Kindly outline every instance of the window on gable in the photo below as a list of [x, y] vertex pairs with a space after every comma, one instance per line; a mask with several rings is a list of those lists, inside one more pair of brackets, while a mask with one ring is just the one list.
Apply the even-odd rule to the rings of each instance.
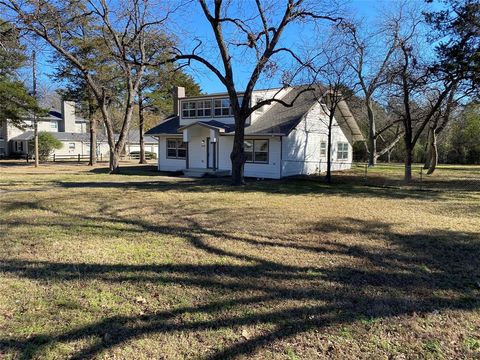
[[257, 139], [253, 140], [244, 140], [244, 150], [246, 157], [246, 162], [253, 163], [268, 163], [269, 140]]
[[340, 142], [338, 143], [337, 144], [337, 160], [347, 160], [348, 158], [348, 143]]
[[320, 156], [326, 156], [327, 150], [327, 143], [325, 142], [321, 142], [320, 145]]
[[184, 140], [178, 139], [167, 139], [167, 158], [182, 159], [186, 159], [187, 150], [187, 146], [185, 142], [182, 141]]

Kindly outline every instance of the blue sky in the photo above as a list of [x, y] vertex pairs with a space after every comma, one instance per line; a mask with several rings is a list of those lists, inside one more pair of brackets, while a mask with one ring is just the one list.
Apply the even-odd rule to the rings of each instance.
[[[352, 0], [348, 5], [348, 12], [363, 19], [368, 24], [377, 21], [383, 11], [395, 5], [396, 1], [392, 0]], [[211, 29], [198, 8], [192, 11], [188, 14], [184, 13], [180, 19], [174, 19], [182, 24], [192, 34], [197, 35], [205, 39], [211, 39], [212, 35]], [[47, 88], [51, 91], [61, 87], [63, 85], [54, 81], [51, 76], [54, 70], [54, 65], [51, 60], [51, 53], [46, 49], [38, 58], [38, 71], [40, 87]], [[226, 90], [216, 77], [201, 65], [197, 65], [190, 69], [186, 69], [195, 79], [200, 85], [202, 89], [205, 93], [218, 92], [222, 92]], [[312, 29], [307, 27], [293, 28], [292, 30], [285, 33], [284, 42], [294, 44], [302, 39], [307, 39], [312, 36]], [[246, 83], [251, 69], [240, 61], [235, 61], [234, 66], [235, 78], [238, 88], [241, 89]], [[278, 86], [278, 83], [271, 83], [259, 83], [260, 87]], [[32, 79], [28, 73], [25, 77], [27, 82]], [[211, 57], [210, 61], [214, 62], [218, 60], [216, 57]], [[414, 0], [420, 3], [424, 4], [424, 0]], [[246, 0], [243, 4], [247, 4], [250, 0]]]

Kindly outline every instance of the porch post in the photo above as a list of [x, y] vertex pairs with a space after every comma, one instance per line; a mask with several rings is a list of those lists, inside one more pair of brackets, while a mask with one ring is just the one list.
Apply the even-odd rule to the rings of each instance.
[[[210, 143], [214, 145], [212, 147], [213, 151], [213, 155], [212, 159], [213, 165], [213, 170], [215, 171], [217, 168], [217, 159], [216, 161], [217, 155], [216, 147], [217, 143], [217, 130], [211, 129], [210, 132]], [[210, 144], [206, 145], [209, 146]]]
[[183, 132], [183, 142], [187, 143], [186, 144], [186, 169], [190, 168], [189, 167], [189, 134], [188, 129], [184, 129]]

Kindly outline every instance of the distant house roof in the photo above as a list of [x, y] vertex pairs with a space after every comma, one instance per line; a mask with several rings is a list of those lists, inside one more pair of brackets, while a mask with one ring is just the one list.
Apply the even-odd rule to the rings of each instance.
[[[39, 118], [39, 120], [44, 121], [62, 121], [63, 117], [61, 111], [59, 111], [55, 109], [51, 109], [46, 116]], [[75, 122], [78, 123], [84, 123], [89, 122], [85, 119], [77, 116], [75, 116]], [[25, 120], [30, 120], [34, 116], [32, 115], [28, 115]]]
[[[245, 127], [245, 135], [255, 136], [258, 135], [288, 135], [299, 123], [317, 101], [324, 96], [327, 90], [325, 87], [316, 85], [313, 90], [310, 86], [305, 85], [294, 87], [281, 99], [283, 103], [278, 102], [274, 102], [272, 106], [253, 123]], [[209, 127], [222, 129], [225, 135], [234, 135], [234, 125], [229, 124], [225, 124], [215, 120], [205, 121], [201, 120], [188, 125], [180, 126], [179, 116], [172, 115], [153, 128], [145, 133], [152, 136], [165, 135], [180, 135], [181, 131], [184, 129], [197, 124]], [[343, 100], [339, 105], [339, 112], [344, 121], [339, 125], [345, 130], [348, 128], [352, 133], [354, 140], [364, 140], [357, 123]], [[286, 106], [282, 103], [294, 105]]]
[[[50, 132], [54, 137], [61, 141], [67, 141], [90, 142], [90, 133], [82, 133], [60, 132]], [[34, 135], [34, 131], [27, 131], [11, 139], [13, 141], [29, 141], [33, 139]], [[130, 133], [128, 137], [128, 141], [132, 143], [139, 143], [139, 135], [137, 131]], [[107, 142], [107, 137], [102, 133], [97, 133], [97, 142]], [[145, 136], [144, 140], [146, 144], [147, 143], [157, 143], [156, 139], [150, 136]], [[115, 135], [115, 140], [118, 141], [118, 134]]]

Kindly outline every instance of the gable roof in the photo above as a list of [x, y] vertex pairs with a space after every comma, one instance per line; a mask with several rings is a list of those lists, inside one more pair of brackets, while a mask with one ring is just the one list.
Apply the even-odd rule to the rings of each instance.
[[[282, 103], [276, 102], [252, 123], [245, 127], [245, 136], [270, 135], [288, 135], [300, 122], [316, 102], [326, 94], [327, 88], [316, 84], [313, 90], [309, 85], [295, 86], [284, 96], [281, 99], [284, 103], [289, 104], [293, 103], [293, 106], [284, 106]], [[182, 130], [196, 124], [212, 128], [222, 129], [225, 135], [234, 135], [234, 125], [230, 124], [226, 124], [215, 120], [204, 121], [200, 120], [191, 124], [180, 126], [180, 118], [176, 115], [172, 115], [158, 125], [146, 132], [146, 135], [156, 136], [161, 135], [180, 135]], [[339, 124], [343, 130], [350, 130], [352, 134], [353, 140], [363, 140], [363, 136], [358, 126], [345, 101], [341, 101], [339, 105], [339, 112], [343, 120], [343, 124]]]

